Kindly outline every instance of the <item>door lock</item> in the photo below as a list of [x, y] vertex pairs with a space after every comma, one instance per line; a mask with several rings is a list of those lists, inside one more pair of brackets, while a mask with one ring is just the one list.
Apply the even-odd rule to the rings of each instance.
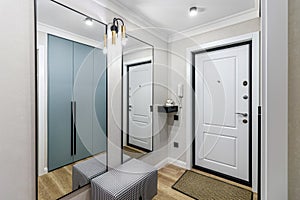
[[247, 124], [248, 122], [247, 118], [246, 120], [245, 118], [243, 121], [244, 124]]
[[247, 100], [248, 99], [248, 95], [244, 95], [243, 98], [243, 99]]

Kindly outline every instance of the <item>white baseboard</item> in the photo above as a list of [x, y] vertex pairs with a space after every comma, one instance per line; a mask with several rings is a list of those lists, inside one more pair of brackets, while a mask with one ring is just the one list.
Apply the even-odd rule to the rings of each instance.
[[160, 169], [166, 166], [169, 162], [169, 158], [165, 158], [165, 159], [161, 161], [155, 165], [155, 168], [159, 170]]
[[185, 162], [172, 158], [169, 157], [168, 160], [169, 158], [169, 164], [172, 164], [179, 167], [186, 169], [186, 162]]
[[186, 169], [186, 162], [181, 161], [170, 157], [166, 158], [157, 164], [155, 166], [156, 169], [160, 169], [164, 167], [169, 164], [172, 164], [179, 167]]

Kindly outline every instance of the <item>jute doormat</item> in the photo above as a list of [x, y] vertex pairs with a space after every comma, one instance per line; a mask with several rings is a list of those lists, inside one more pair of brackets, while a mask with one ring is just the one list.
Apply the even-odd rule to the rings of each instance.
[[172, 187], [172, 188], [193, 198], [201, 200], [252, 200], [253, 194], [251, 191], [232, 185], [228, 183], [205, 176], [192, 171], [187, 170], [178, 180]]

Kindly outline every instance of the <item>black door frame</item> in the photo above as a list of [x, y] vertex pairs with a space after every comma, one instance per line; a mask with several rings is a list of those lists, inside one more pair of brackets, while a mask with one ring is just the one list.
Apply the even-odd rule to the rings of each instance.
[[[151, 146], [152, 150], [147, 149], [130, 143], [129, 140], [129, 111], [128, 104], [127, 106], [127, 137], [126, 142], [128, 146], [141, 150], [148, 153], [153, 151], [153, 125], [152, 126], [151, 124], [152, 128], [151, 132], [152, 131], [151, 135], [152, 139], [152, 143]], [[127, 65], [126, 64], [127, 78], [127, 84], [126, 82], [127, 92], [126, 96], [127, 100], [127, 105], [128, 103], [129, 105], [129, 89], [128, 91], [129, 85], [129, 76], [130, 76], [129, 72], [129, 68], [145, 64], [152, 64], [152, 61], [150, 60], [146, 60], [148, 61], [139, 62]], [[153, 117], [154, 116], [150, 117], [153, 118]], [[151, 106], [153, 106], [152, 104]], [[153, 123], [153, 119], [152, 122]], [[152, 89], [153, 91], [153, 88]]]
[[249, 130], [249, 167], [248, 165], [249, 171], [249, 181], [247, 181], [222, 173], [196, 165], [195, 162], [195, 139], [193, 139], [192, 150], [192, 167], [211, 174], [236, 182], [247, 186], [252, 187], [252, 144], [253, 146], [252, 139], [252, 116], [253, 118], [252, 111], [252, 40], [248, 41], [235, 43], [234, 44], [226, 45], [214, 48], [207, 49], [202, 51], [194, 52], [192, 55], [192, 88], [194, 92], [193, 93], [192, 104], [193, 112], [192, 116], [193, 124], [192, 130], [193, 138], [195, 138], [195, 83], [195, 56], [198, 54], [210, 52], [227, 49], [241, 46], [248, 45], [249, 47], [249, 109], [249, 124], [248, 122]]

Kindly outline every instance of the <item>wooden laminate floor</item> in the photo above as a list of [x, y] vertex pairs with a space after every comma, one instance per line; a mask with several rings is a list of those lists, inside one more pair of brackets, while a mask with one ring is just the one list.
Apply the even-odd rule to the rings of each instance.
[[63, 196], [72, 192], [72, 166], [80, 162], [90, 159], [92, 157], [73, 163], [61, 168], [52, 171], [44, 175], [38, 177], [38, 200], [55, 200]]
[[68, 165], [68, 166], [63, 167], [48, 173], [42, 176], [38, 177], [38, 200], [54, 200], [67, 194], [71, 192], [72, 190], [72, 165]]
[[[38, 192], [39, 200], [53, 200], [66, 194], [72, 191], [72, 175], [71, 177], [72, 169], [72, 164], [67, 166], [59, 169], [49, 173], [41, 177], [39, 177], [38, 182], [39, 186], [38, 187], [39, 191]], [[185, 171], [185, 169], [175, 166], [170, 164], [166, 166], [158, 171], [158, 194], [152, 199], [155, 200], [191, 200], [193, 199], [171, 188], [174, 183], [181, 177]], [[221, 180], [234, 185], [250, 190], [252, 189], [248, 187], [210, 174], [194, 169], [193, 171], [216, 179]], [[253, 200], [257, 200], [257, 194], [254, 194]]]
[[147, 154], [147, 153], [143, 151], [130, 146], [124, 146], [123, 149], [123, 153], [129, 156], [129, 157], [138, 159], [142, 157]]

